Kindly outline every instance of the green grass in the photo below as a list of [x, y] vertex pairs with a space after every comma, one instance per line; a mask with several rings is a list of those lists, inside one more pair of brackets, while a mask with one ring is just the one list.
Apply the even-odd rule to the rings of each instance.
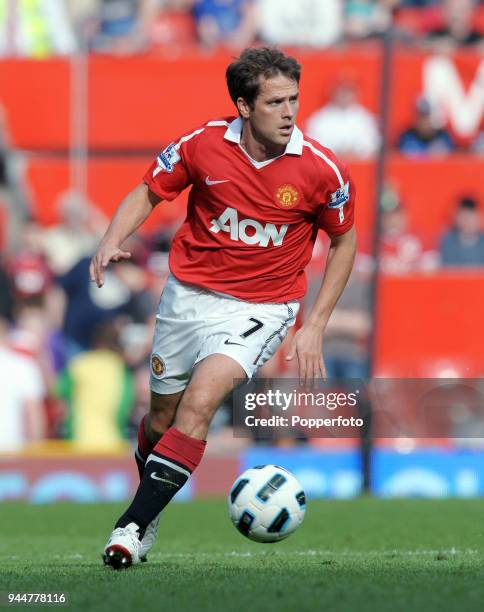
[[224, 501], [203, 501], [172, 505], [167, 509], [160, 528], [159, 540], [148, 562], [118, 573], [101, 565], [101, 550], [122, 506], [60, 504], [44, 506], [9, 503], [0, 505], [0, 591], [67, 591], [70, 595], [69, 610], [98, 610], [147, 612], [151, 610], [198, 611], [335, 611], [471, 611], [484, 610], [484, 500], [379, 500], [364, 498], [353, 501], [330, 501], [310, 502], [305, 520], [299, 531], [285, 541], [274, 545], [255, 544], [245, 539], [230, 525]]

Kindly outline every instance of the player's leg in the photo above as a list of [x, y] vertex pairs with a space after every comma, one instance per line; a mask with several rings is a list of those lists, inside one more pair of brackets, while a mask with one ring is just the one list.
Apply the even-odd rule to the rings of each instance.
[[[176, 410], [184, 391], [172, 394], [164, 395], [151, 391], [150, 411], [141, 420], [138, 432], [138, 446], [135, 453], [135, 457], [141, 482], [146, 463], [146, 460], [162, 436], [174, 422]], [[160, 513], [149, 524], [141, 540], [140, 556], [140, 560], [144, 562], [147, 561], [147, 556], [156, 541], [160, 518]]]
[[[126, 549], [133, 552], [128, 564], [139, 561], [139, 550], [134, 537], [142, 538], [148, 525], [154, 520], [186, 482], [191, 474], [201, 461], [206, 444], [205, 440], [209, 425], [216, 410], [226, 396], [234, 387], [234, 379], [245, 379], [245, 371], [236, 361], [225, 355], [215, 354], [209, 356], [198, 364], [187, 388], [178, 406], [174, 424], [161, 438], [147, 459], [145, 470], [133, 502], [116, 524], [116, 528], [126, 531]], [[107, 554], [111, 553], [108, 546]]]
[[135, 458], [140, 478], [142, 478], [147, 458], [161, 437], [174, 422], [176, 410], [184, 391], [172, 394], [161, 395], [151, 390], [150, 411], [141, 419], [138, 430], [138, 444], [135, 454]]
[[205, 440], [211, 422], [216, 411], [226, 397], [240, 381], [246, 380], [246, 373], [241, 365], [231, 357], [216, 353], [207, 357], [195, 366], [194, 373], [179, 405], [175, 418], [174, 427], [188, 437], [200, 440]]
[[136, 461], [141, 480], [146, 459], [162, 435], [172, 423], [177, 406], [186, 387], [197, 356], [198, 349], [194, 340], [202, 326], [188, 317], [185, 309], [190, 309], [197, 297], [197, 293], [177, 282], [173, 277], [169, 277], [160, 300], [156, 317], [150, 364], [150, 387], [151, 393], [150, 412], [141, 421], [138, 431], [138, 447], [135, 453]]
[[205, 436], [214, 413], [227, 394], [234, 388], [234, 380], [252, 376], [255, 372], [277, 349], [295, 318], [298, 308], [297, 303], [273, 304], [269, 305], [245, 303], [187, 287], [172, 282], [168, 287], [177, 299], [173, 300], [161, 300], [152, 358], [151, 389], [162, 393], [173, 393], [184, 389], [194, 363], [198, 364], [178, 407], [175, 423], [163, 436], [149, 456], [144, 474], [133, 503], [118, 522], [114, 533], [120, 529], [126, 537], [127, 562], [117, 566], [128, 565], [139, 560], [139, 539], [149, 525], [183, 485], [201, 460], [205, 445]]
[[[197, 335], [203, 326], [203, 321], [199, 322], [188, 317], [184, 309], [190, 309], [198, 293], [183, 286], [170, 276], [165, 287], [158, 309], [152, 349], [150, 378], [151, 400], [150, 414], [144, 417], [138, 431], [138, 447], [135, 453], [136, 463], [142, 480], [146, 459], [161, 437], [171, 424], [178, 404], [188, 383], [190, 375], [198, 353]], [[118, 568], [135, 562], [144, 557], [155, 541], [159, 518], [155, 515], [151, 524], [143, 527], [144, 535], [135, 524], [126, 528], [115, 528], [104, 550], [104, 562]]]
[[[260, 305], [234, 303], [218, 296], [207, 296], [208, 303], [203, 303], [206, 312], [220, 313], [220, 317], [212, 324], [211, 332], [205, 335], [203, 345], [198, 358], [199, 362], [178, 407], [174, 424], [159, 441], [148, 459], [144, 475], [133, 503], [117, 524], [120, 528], [128, 524], [137, 525], [142, 536], [147, 524], [162, 510], [186, 481], [202, 459], [208, 427], [217, 408], [229, 392], [233, 390], [235, 379], [242, 380], [253, 375], [259, 365], [263, 364], [278, 349], [289, 327], [294, 323], [298, 304]], [[233, 313], [227, 312], [232, 307]]]

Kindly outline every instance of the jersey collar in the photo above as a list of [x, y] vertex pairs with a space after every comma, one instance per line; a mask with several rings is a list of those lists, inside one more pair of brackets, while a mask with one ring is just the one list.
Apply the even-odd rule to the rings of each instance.
[[[303, 135], [300, 129], [295, 125], [289, 142], [286, 146], [284, 154], [302, 155], [303, 149]], [[240, 145], [240, 143], [243, 121], [239, 116], [229, 124], [223, 139], [236, 143]]]

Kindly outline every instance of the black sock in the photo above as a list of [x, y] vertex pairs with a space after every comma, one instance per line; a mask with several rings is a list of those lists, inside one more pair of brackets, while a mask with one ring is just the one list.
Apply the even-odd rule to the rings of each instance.
[[130, 506], [117, 522], [115, 528], [123, 527], [133, 522], [138, 525], [141, 539], [148, 525], [166, 506], [187, 481], [192, 472], [186, 466], [170, 458], [165, 457], [153, 451], [147, 460], [141, 481], [133, 501]]

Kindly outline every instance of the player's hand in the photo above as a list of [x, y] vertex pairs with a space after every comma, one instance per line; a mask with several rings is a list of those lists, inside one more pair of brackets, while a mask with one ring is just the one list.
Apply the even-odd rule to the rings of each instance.
[[90, 275], [91, 281], [96, 282], [98, 287], [102, 287], [104, 283], [104, 273], [110, 262], [117, 262], [123, 259], [127, 259], [131, 258], [131, 253], [123, 250], [116, 246], [111, 244], [103, 244], [101, 243], [96, 253], [92, 259], [90, 265]]
[[315, 385], [318, 380], [326, 380], [326, 372], [322, 355], [323, 329], [309, 325], [303, 325], [296, 333], [292, 340], [288, 355], [286, 357], [286, 361], [291, 361], [296, 356], [298, 357], [299, 367], [299, 375], [300, 383], [306, 386]]

